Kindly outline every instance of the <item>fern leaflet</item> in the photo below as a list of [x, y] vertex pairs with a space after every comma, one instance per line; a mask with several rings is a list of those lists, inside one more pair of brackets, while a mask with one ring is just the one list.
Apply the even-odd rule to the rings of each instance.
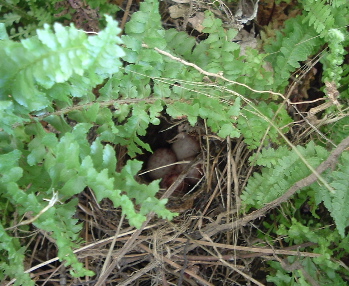
[[[260, 208], [265, 204], [270, 202], [284, 194], [292, 185], [306, 176], [310, 175], [310, 171], [300, 159], [297, 154], [290, 150], [287, 151], [284, 147], [276, 150], [270, 149], [265, 149], [258, 156], [257, 163], [268, 167], [263, 167], [261, 174], [256, 173], [249, 179], [248, 184], [241, 196], [244, 204], [248, 209], [251, 207]], [[297, 148], [307, 160], [312, 167], [316, 168], [328, 155], [328, 151], [322, 147], [315, 145], [312, 141], [305, 147], [296, 146]]]
[[336, 224], [338, 231], [343, 239], [345, 236], [345, 229], [349, 224], [349, 213], [348, 209], [349, 199], [349, 195], [348, 191], [349, 187], [349, 183], [348, 179], [349, 173], [349, 154], [346, 152], [344, 152], [341, 157], [338, 166], [336, 170], [328, 174], [326, 177], [330, 184], [335, 190], [335, 194], [330, 193], [327, 189], [317, 185], [312, 187], [317, 194], [315, 198], [318, 204], [323, 201], [326, 207], [330, 212]]

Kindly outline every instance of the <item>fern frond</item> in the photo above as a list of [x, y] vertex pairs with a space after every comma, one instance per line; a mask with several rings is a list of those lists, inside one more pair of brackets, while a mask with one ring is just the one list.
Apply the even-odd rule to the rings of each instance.
[[150, 1], [142, 2], [140, 5], [140, 11], [134, 13], [130, 22], [125, 25], [125, 31], [127, 35], [132, 37], [132, 38], [140, 40], [144, 43], [150, 47], [156, 47], [161, 49], [166, 46], [166, 42], [164, 38], [165, 32], [161, 24], [161, 17], [158, 12], [159, 8], [159, 2], [152, 0]]
[[[19, 239], [9, 235], [2, 224], [0, 224], [0, 241], [1, 239], [0, 248], [1, 253], [0, 264], [0, 280], [4, 281], [5, 277], [5, 274], [10, 276], [18, 278], [16, 285], [35, 285], [27, 273], [24, 273], [24, 267], [23, 263], [24, 259], [24, 249], [20, 245]], [[17, 183], [23, 175], [23, 171], [21, 167], [19, 167], [19, 161], [22, 153], [18, 150], [17, 150], [4, 154], [0, 154], [0, 181], [1, 199], [8, 199], [17, 198], [21, 201], [25, 200], [26, 195], [20, 190]], [[0, 212], [5, 211], [0, 204]]]
[[[86, 3], [93, 9], [98, 9], [99, 14], [102, 15], [108, 14], [109, 15], [115, 15], [116, 12], [120, 10], [120, 7], [111, 2], [107, 0], [86, 0]], [[56, 0], [54, 1], [58, 1], [60, 0]]]
[[[259, 208], [277, 198], [283, 194], [296, 182], [302, 179], [311, 173], [309, 169], [291, 149], [287, 151], [284, 147], [279, 149], [267, 149], [262, 151], [258, 156], [258, 162], [268, 167], [263, 167], [261, 174], [256, 173], [250, 178], [246, 187], [241, 196], [244, 205], [248, 208], [252, 207]], [[315, 168], [328, 156], [328, 151], [322, 147], [316, 146], [312, 141], [305, 147], [296, 147], [299, 151], [307, 160], [310, 165]], [[266, 162], [270, 159], [268, 158], [278, 158], [280, 159], [275, 159], [270, 164]]]
[[302, 3], [305, 9], [308, 13], [306, 17], [303, 19], [303, 23], [307, 23], [314, 27], [319, 36], [325, 40], [329, 47], [329, 53], [321, 60], [324, 65], [324, 82], [335, 82], [337, 85], [341, 78], [342, 70], [341, 65], [344, 60], [344, 39], [348, 36], [348, 32], [343, 28], [349, 24], [348, 14], [349, 12], [349, 1], [328, 1], [324, 0], [320, 1], [312, 0], [307, 0]]
[[[79, 123], [74, 128], [59, 139], [52, 133], [46, 133], [40, 123], [32, 127], [36, 135], [29, 143], [27, 161], [20, 161], [22, 154], [18, 150], [1, 155], [0, 174], [0, 187], [2, 194], [11, 204], [16, 205], [16, 209], [19, 215], [23, 215], [30, 210], [35, 218], [48, 204], [43, 200], [53, 195], [53, 192], [57, 193], [60, 201], [64, 204], [55, 204], [39, 216], [33, 223], [37, 227], [45, 231], [50, 232], [57, 245], [59, 258], [66, 261], [66, 265], [72, 265], [75, 276], [94, 275], [90, 271], [84, 270], [73, 251], [79, 239], [79, 233], [82, 227], [74, 217], [78, 201], [71, 197], [80, 193], [88, 186], [95, 194], [98, 201], [108, 197], [116, 208], [121, 207], [123, 212], [129, 220], [130, 224], [139, 228], [145, 219], [145, 215], [152, 211], [164, 218], [171, 219], [175, 215], [166, 209], [165, 205], [167, 201], [158, 199], [154, 196], [159, 189], [157, 180], [147, 186], [139, 183], [134, 179], [142, 166], [142, 162], [129, 160], [120, 173], [116, 173], [116, 153], [110, 145], [103, 146], [97, 139], [91, 146], [87, 140], [86, 135], [92, 125], [88, 123]], [[18, 252], [15, 261], [22, 261], [23, 257]], [[9, 261], [7, 266], [3, 265], [7, 270], [14, 267]], [[90, 113], [91, 117], [99, 110], [95, 107]], [[8, 251], [14, 252], [19, 250], [12, 247]], [[20, 186], [31, 186], [23, 191]], [[140, 208], [137, 212], [133, 199]], [[38, 164], [44, 168], [37, 168]], [[27, 175], [22, 178], [23, 172]], [[7, 233], [3, 233], [4, 238]]]
[[349, 224], [349, 214], [348, 209], [349, 199], [349, 195], [348, 191], [349, 187], [349, 183], [348, 179], [349, 173], [349, 154], [346, 152], [344, 152], [341, 157], [338, 165], [336, 170], [332, 172], [327, 175], [327, 179], [332, 187], [335, 189], [335, 193], [333, 194], [326, 189], [319, 185], [313, 186], [314, 191], [318, 194], [315, 198], [318, 204], [323, 201], [326, 207], [330, 212], [336, 224], [339, 233], [344, 239], [345, 235], [345, 229]]
[[[275, 80], [275, 89], [282, 91], [288, 83], [291, 73], [300, 67], [300, 62], [305, 60], [310, 56], [315, 53], [321, 42], [316, 31], [307, 25], [300, 24], [305, 17], [299, 16], [298, 17], [289, 19], [285, 23], [285, 28], [282, 33], [277, 33], [277, 38], [275, 42], [269, 46], [265, 46], [265, 50], [271, 54], [265, 59], [272, 64], [274, 71], [278, 76]], [[287, 34], [287, 37], [282, 36]]]
[[[241, 196], [244, 204], [247, 208], [254, 207], [259, 208], [280, 196], [295, 183], [310, 174], [309, 170], [300, 160], [298, 156], [291, 151], [289, 151], [284, 148], [280, 148], [276, 150], [272, 149], [263, 150], [259, 155], [256, 161], [258, 165], [268, 166], [263, 168], [261, 174], [256, 173], [250, 178], [247, 186]], [[323, 201], [326, 207], [330, 212], [336, 223], [339, 234], [343, 237], [345, 236], [345, 229], [349, 224], [349, 214], [346, 210], [349, 203], [349, 197], [348, 193], [349, 183], [347, 179], [349, 174], [349, 155], [343, 152], [339, 163], [335, 171], [325, 173], [324, 177], [334, 189], [335, 193], [328, 192], [328, 189], [318, 184], [312, 184], [311, 187], [317, 195], [314, 196], [317, 204]], [[315, 168], [328, 156], [328, 151], [322, 147], [316, 145], [311, 141], [305, 148], [301, 147], [296, 147], [307, 160], [309, 164]]]
[[0, 19], [0, 23], [4, 23], [6, 27], [10, 27], [16, 23], [18, 23], [22, 17], [15, 13], [7, 13], [3, 15], [3, 19], [1, 21]]
[[[72, 75], [77, 75], [81, 78], [86, 72], [90, 88], [98, 83], [109, 74], [117, 71], [120, 64], [118, 57], [123, 55], [122, 49], [116, 45], [121, 42], [117, 36], [120, 30], [115, 22], [109, 17], [107, 17], [108, 24], [107, 28], [98, 35], [93, 37], [89, 37], [82, 31], [77, 30], [73, 27], [65, 27], [56, 23], [54, 26], [54, 33], [47, 24], [44, 29], [37, 32], [38, 36], [36, 37], [24, 40], [20, 43], [9, 41], [2, 41], [0, 52], [2, 55], [3, 62], [0, 68], [0, 73], [6, 75], [0, 84], [2, 92], [2, 98], [5, 94], [12, 96], [16, 103], [26, 107], [28, 111], [40, 110], [49, 106], [52, 98], [46, 96], [44, 91], [51, 88], [57, 83], [62, 83], [66, 82], [74, 76]], [[64, 101], [68, 100], [66, 95], [58, 99]], [[91, 70], [95, 72], [88, 72]]]
[[[79, 193], [87, 186], [95, 192], [97, 200], [100, 201], [104, 198], [108, 198], [112, 200], [116, 208], [120, 206], [129, 219], [131, 224], [139, 227], [144, 220], [144, 214], [137, 213], [130, 198], [135, 198], [137, 204], [142, 205], [144, 200], [155, 205], [161, 204], [163, 208], [158, 208], [157, 214], [164, 217], [170, 217], [174, 215], [164, 208], [164, 201], [160, 201], [154, 197], [159, 188], [157, 184], [144, 185], [137, 183], [134, 177], [142, 167], [142, 163], [137, 161], [129, 161], [119, 174], [115, 172], [116, 166], [116, 157], [115, 152], [110, 145], [103, 146], [99, 139], [90, 146], [86, 138], [86, 134], [90, 128], [92, 124], [84, 123], [80, 123], [73, 128], [72, 132], [66, 134], [58, 141], [53, 134], [43, 134], [43, 137], [38, 136], [29, 145], [31, 151], [28, 157], [28, 162], [32, 165], [44, 162], [45, 169], [51, 182], [51, 188], [55, 189], [60, 195], [66, 198]], [[122, 195], [121, 192], [125, 192], [130, 194], [130, 196]], [[33, 184], [33, 188], [38, 188], [37, 184]]]
[[327, 4], [327, 0], [323, 0], [319, 1], [315, 0], [307, 0], [302, 2], [303, 6], [306, 11], [308, 11], [308, 15], [303, 19], [303, 23], [307, 22], [314, 27], [317, 33], [321, 34], [322, 32], [334, 27], [335, 20], [334, 19], [333, 10], [331, 6]]
[[[338, 87], [342, 76], [343, 71], [342, 64], [344, 60], [345, 51], [344, 47], [345, 39], [345, 33], [348, 37], [349, 33], [345, 31], [342, 32], [338, 29], [330, 29], [327, 33], [325, 37], [328, 43], [329, 51], [328, 53], [321, 62], [324, 64], [324, 72], [323, 77], [325, 82], [334, 82]], [[349, 8], [348, 11], [349, 13]]]
[[1, 238], [0, 250], [3, 256], [7, 258], [5, 263], [2, 258], [2, 263], [0, 263], [0, 280], [5, 281], [6, 276], [16, 277], [17, 281], [14, 285], [19, 285], [17, 286], [23, 285], [34, 286], [34, 281], [31, 280], [29, 274], [25, 272], [24, 266], [23, 264], [25, 248], [21, 247], [18, 239], [8, 235], [0, 223], [0, 240]]
[[54, 19], [54, 2], [57, 2], [57, 0], [49, 1], [35, 1], [31, 0], [25, 1], [18, 0], [20, 1], [1, 1], [2, 8], [3, 12], [7, 12], [4, 17], [3, 22], [6, 26], [9, 32], [11, 39], [21, 39], [36, 35], [36, 30], [42, 28], [45, 23], [49, 24], [53, 23]]

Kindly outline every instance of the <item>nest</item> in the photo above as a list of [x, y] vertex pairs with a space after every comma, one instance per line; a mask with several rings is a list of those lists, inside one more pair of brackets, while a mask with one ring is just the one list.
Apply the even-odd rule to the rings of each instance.
[[[75, 252], [87, 269], [94, 270], [96, 277], [81, 279], [71, 277], [63, 262], [49, 260], [57, 255], [54, 244], [41, 233], [32, 241], [33, 255], [29, 263], [47, 261], [47, 265], [32, 274], [39, 285], [43, 285], [48, 281], [54, 285], [110, 285], [243, 285], [260, 277], [265, 277], [265, 273], [259, 273], [267, 256], [272, 255], [271, 251], [263, 253], [256, 250], [255, 229], [261, 221], [253, 222], [256, 224], [236, 223], [236, 219], [243, 217], [240, 207], [239, 195], [252, 171], [248, 166], [247, 160], [251, 155], [242, 140], [223, 141], [205, 128], [204, 120], [192, 128], [186, 130], [200, 139], [201, 152], [196, 158], [167, 190], [161, 190], [157, 196], [169, 199], [168, 208], [180, 214], [172, 221], [162, 220], [151, 214], [141, 230], [130, 227], [119, 209], [115, 209], [110, 201], [106, 199], [98, 204], [91, 190], [86, 190], [79, 195], [79, 208], [76, 215], [85, 226], [80, 236], [86, 243]], [[167, 142], [176, 132], [178, 125], [184, 126], [185, 121], [170, 121], [167, 117], [159, 127], [153, 126], [145, 139], [154, 147], [154, 142]], [[203, 178], [185, 194], [176, 195], [173, 191], [184, 178], [192, 166], [198, 162], [202, 164]], [[120, 169], [125, 162], [127, 157], [123, 146], [115, 146]], [[146, 176], [139, 176], [139, 180], [146, 184], [150, 180]], [[146, 160], [149, 153], [137, 158]], [[232, 226], [227, 229], [219, 228], [228, 224]], [[162, 138], [151, 143], [151, 138]], [[254, 248], [249, 247], [253, 244]]]

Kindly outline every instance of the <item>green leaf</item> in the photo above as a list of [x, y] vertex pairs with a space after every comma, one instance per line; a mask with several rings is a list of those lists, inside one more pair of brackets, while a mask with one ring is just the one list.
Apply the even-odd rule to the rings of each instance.
[[31, 280], [29, 274], [25, 272], [23, 262], [25, 257], [24, 254], [25, 248], [20, 247], [20, 244], [18, 238], [15, 238], [8, 235], [2, 225], [0, 223], [0, 249], [4, 256], [6, 254], [6, 262], [2, 261], [0, 264], [0, 269], [2, 270], [0, 274], [0, 279], [4, 281], [5, 277], [4, 273], [5, 274], [11, 277], [16, 277], [17, 283], [16, 281], [15, 285], [34, 285], [34, 281]]
[[63, 134], [68, 133], [66, 132], [71, 132], [72, 128], [64, 119], [62, 116], [59, 116], [51, 115], [47, 117], [43, 120], [45, 121], [52, 125], [55, 129]]
[[[25, 122], [30, 121], [29, 120], [28, 116], [23, 117], [19, 116], [15, 110], [15, 107], [12, 101], [8, 100], [0, 100], [0, 118], [1, 116], [0, 124], [0, 128], [4, 129], [8, 134], [12, 134], [14, 130], [12, 126], [16, 124], [21, 124]], [[1, 81], [0, 84], [1, 86]]]
[[198, 103], [191, 105], [186, 103], [178, 102], [174, 102], [174, 103], [168, 106], [166, 110], [168, 114], [174, 118], [183, 116], [184, 115], [188, 116], [188, 121], [189, 121], [191, 125], [193, 125], [197, 122], [197, 118], [199, 114], [199, 105]]
[[330, 173], [324, 177], [329, 181], [331, 186], [334, 188], [335, 192], [334, 194], [330, 193], [325, 187], [317, 185], [316, 187], [314, 184], [313, 188], [317, 194], [318, 198], [318, 203], [323, 201], [326, 207], [330, 212], [336, 224], [339, 233], [344, 239], [345, 235], [345, 230], [348, 225], [349, 227], [349, 214], [346, 210], [349, 202], [349, 196], [348, 192], [349, 184], [348, 180], [349, 170], [349, 154], [346, 152], [344, 152], [341, 157], [337, 170]]
[[8, 40], [9, 38], [7, 33], [5, 24], [4, 23], [0, 23], [0, 40]]
[[75, 194], [79, 194], [83, 191], [86, 186], [85, 178], [74, 174], [74, 175], [69, 178], [68, 176], [64, 177], [66, 182], [65, 181], [64, 185], [59, 191], [60, 194], [68, 196], [71, 196]]
[[114, 150], [110, 145], [106, 145], [104, 148], [103, 153], [103, 164], [102, 166], [107, 169], [110, 176], [115, 172], [117, 160], [116, 159], [116, 155]]
[[[73, 27], [63, 27], [61, 24], [55, 23], [53, 32], [49, 25], [44, 25], [44, 29], [37, 31], [38, 37], [29, 38], [19, 43], [9, 41], [5, 41], [0, 48], [0, 53], [3, 54], [3, 63], [0, 68], [0, 73], [7, 76], [0, 81], [0, 86], [6, 94], [11, 94], [14, 100], [19, 104], [31, 110], [40, 110], [51, 105], [50, 100], [43, 90], [51, 89], [55, 84], [64, 83], [76, 76], [82, 81], [82, 76], [88, 73], [88, 79], [89, 87], [100, 82], [104, 78], [112, 73], [117, 72], [120, 65], [119, 57], [125, 55], [118, 45], [121, 41], [117, 35], [120, 31], [116, 23], [108, 15], [107, 20], [108, 26], [96, 36], [87, 37], [84, 32]], [[60, 100], [66, 100], [62, 94]], [[65, 96], [67, 96], [67, 90], [65, 90]], [[75, 92], [72, 88], [72, 95]]]
[[161, 18], [158, 12], [159, 8], [159, 2], [152, 0], [148, 0], [140, 3], [140, 11], [133, 13], [131, 20], [125, 25], [125, 31], [127, 35], [131, 36], [136, 39], [143, 42], [151, 48], [156, 47], [162, 49], [166, 47], [166, 42], [164, 38], [165, 32], [161, 25]]
[[5, 184], [18, 181], [22, 176], [23, 172], [22, 168], [18, 167], [18, 160], [20, 159], [21, 153], [19, 150], [15, 150], [11, 152], [6, 154], [1, 154], [0, 157], [0, 162], [1, 160], [0, 167], [0, 183]]
[[[98, 74], [105, 78], [118, 71], [121, 64], [119, 58], [125, 55], [123, 49], [118, 45], [122, 43], [121, 39], [117, 35], [122, 31], [118, 27], [118, 23], [113, 20], [111, 16], [105, 15], [107, 24], [107, 27], [103, 31], [99, 32], [97, 36], [89, 37], [87, 42], [85, 44], [93, 62], [92, 61], [93, 70]], [[90, 75], [93, 73], [89, 73]]]
[[[288, 36], [284, 38], [283, 34], [278, 34], [277, 40], [273, 42], [270, 46], [266, 46], [265, 50], [271, 54], [266, 60], [272, 63], [274, 70], [279, 76], [275, 82], [277, 89], [283, 89], [287, 84], [291, 73], [300, 66], [299, 62], [307, 59], [314, 52], [314, 48], [320, 45], [321, 42], [316, 31], [308, 26], [301, 25], [301, 21], [305, 18], [302, 16], [288, 19], [285, 23], [285, 28], [282, 32]], [[277, 52], [277, 54], [273, 53]]]
[[237, 97], [234, 102], [234, 104], [229, 107], [228, 111], [228, 115], [231, 116], [239, 116], [241, 107], [241, 101], [240, 97]]
[[222, 138], [224, 138], [228, 137], [228, 136], [232, 138], [236, 138], [240, 137], [240, 133], [238, 129], [230, 123], [225, 123], [227, 124], [222, 125], [220, 129], [220, 130], [217, 135]]
[[[277, 149], [264, 149], [258, 156], [257, 163], [268, 167], [262, 168], [261, 174], [256, 172], [253, 175], [249, 180], [247, 186], [241, 195], [244, 205], [248, 208], [252, 207], [259, 208], [284, 194], [293, 184], [307, 176], [312, 172], [309, 169], [293, 150], [288, 150], [284, 147]], [[314, 145], [314, 142], [310, 142], [306, 147], [297, 146], [298, 151], [306, 158], [308, 163], [315, 169], [328, 155], [328, 151], [322, 147]]]

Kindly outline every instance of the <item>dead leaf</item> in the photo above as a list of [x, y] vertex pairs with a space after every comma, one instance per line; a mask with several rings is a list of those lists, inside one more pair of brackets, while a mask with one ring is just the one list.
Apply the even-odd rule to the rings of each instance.
[[194, 17], [190, 18], [189, 18], [188, 22], [192, 25], [194, 29], [200, 32], [202, 32], [204, 28], [204, 26], [202, 24], [205, 18], [205, 16], [203, 12], [197, 12]]
[[186, 3], [190, 3], [191, 0], [171, 0], [174, 2], [182, 4]]
[[179, 4], [178, 5], [174, 5], [169, 7], [169, 11], [170, 15], [171, 18], [176, 19], [182, 17], [184, 18], [189, 12], [189, 7], [185, 5]]

